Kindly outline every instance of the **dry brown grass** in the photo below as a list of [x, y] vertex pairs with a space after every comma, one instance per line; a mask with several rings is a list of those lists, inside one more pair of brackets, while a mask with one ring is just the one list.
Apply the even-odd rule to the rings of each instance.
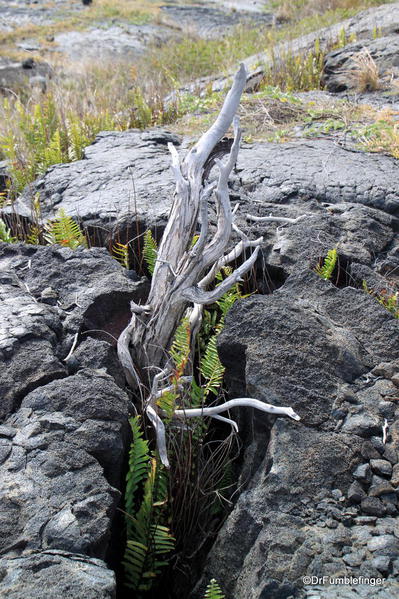
[[353, 87], [360, 93], [378, 90], [381, 86], [380, 73], [377, 65], [367, 48], [363, 48], [360, 52], [356, 53], [352, 58], [352, 68], [348, 69], [347, 73]]
[[274, 3], [277, 20], [281, 22], [286, 22], [314, 16], [336, 11], [343, 13], [347, 11], [359, 10], [386, 3], [390, 0], [360, 0], [281, 0]]

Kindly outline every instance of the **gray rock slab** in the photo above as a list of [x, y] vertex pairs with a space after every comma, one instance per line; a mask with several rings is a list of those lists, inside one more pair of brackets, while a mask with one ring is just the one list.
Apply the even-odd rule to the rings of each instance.
[[[127, 272], [104, 249], [79, 249], [74, 251], [56, 246], [34, 246], [1, 243], [0, 247], [1, 321], [0, 390], [3, 423], [0, 427], [0, 535], [1, 570], [0, 595], [18, 598], [27, 594], [32, 598], [74, 596], [114, 598], [116, 590], [115, 577], [103, 560], [109, 549], [113, 519], [120, 500], [121, 479], [127, 440], [129, 400], [123, 389], [124, 380], [112, 341], [129, 319], [129, 301], [144, 299], [147, 284], [139, 282], [134, 272]], [[64, 361], [76, 339], [76, 355]]]
[[[117, 387], [110, 376], [100, 371], [85, 369], [73, 376], [38, 387], [24, 398], [19, 410], [7, 419], [6, 426], [14, 429], [15, 435], [9, 439], [10, 450], [0, 469], [0, 518], [1, 522], [0, 545], [3, 558], [1, 565], [4, 576], [0, 583], [0, 592], [13, 597], [19, 596], [24, 571], [26, 571], [27, 589], [39, 587], [42, 577], [36, 573], [49, 568], [46, 586], [47, 596], [54, 596], [69, 583], [69, 590], [91, 584], [93, 588], [87, 596], [113, 597], [115, 590], [114, 576], [100, 560], [104, 559], [110, 540], [112, 521], [120, 499], [121, 470], [125, 449], [129, 403], [127, 395]], [[71, 553], [68, 559], [51, 557], [46, 560], [42, 555], [54, 551]], [[100, 559], [91, 563], [87, 556]]]
[[32, 193], [39, 192], [44, 218], [53, 218], [62, 207], [68, 215], [79, 218], [85, 223], [101, 224], [112, 228], [118, 221], [128, 216], [132, 229], [145, 220], [146, 226], [165, 225], [171, 204], [174, 187], [167, 142], [172, 141], [178, 142], [178, 138], [167, 134], [162, 137], [158, 133], [154, 136], [136, 131], [120, 132], [105, 132], [99, 135], [94, 144], [85, 149], [85, 159], [73, 163], [54, 166], [26, 192], [15, 204], [15, 210], [24, 217], [30, 218]]
[[55, 550], [47, 550], [29, 556], [5, 558], [0, 559], [0, 570], [2, 574], [0, 589], [4, 596], [10, 599], [20, 599], [27, 596], [31, 599], [47, 599], [51, 597], [62, 597], [66, 599], [75, 599], [82, 596], [86, 599], [114, 599], [116, 590], [115, 574], [107, 568], [102, 560]]
[[244, 3], [240, 2], [239, 10], [235, 10], [236, 6], [227, 7], [222, 3], [218, 3], [218, 6], [182, 5], [171, 5], [162, 7], [163, 16], [170, 23], [180, 28], [184, 31], [194, 33], [199, 36], [206, 39], [218, 39], [227, 33], [233, 28], [240, 24], [259, 26], [272, 25], [274, 22], [274, 15], [270, 12], [260, 11], [258, 6], [252, 6], [252, 10], [247, 9], [244, 4], [250, 5], [250, 2]]
[[[343, 48], [338, 49], [328, 53], [325, 59], [323, 70], [323, 80], [329, 92], [340, 92], [348, 90], [356, 90], [359, 85], [359, 80], [356, 76], [356, 64], [353, 60], [361, 51], [368, 50], [378, 69], [380, 78], [385, 76], [394, 77], [399, 74], [399, 62], [398, 58], [399, 48], [399, 35], [382, 37], [371, 40], [364, 40], [347, 45]], [[379, 84], [383, 86], [382, 79]]]
[[[328, 140], [300, 141], [283, 144], [261, 143], [243, 146], [238, 159], [236, 175], [231, 180], [232, 195], [241, 201], [243, 214], [247, 211], [262, 216], [272, 211], [278, 216], [297, 216], [311, 211], [315, 213], [312, 218], [329, 217], [332, 211], [337, 214], [336, 225], [328, 218], [325, 240], [339, 234], [342, 250], [347, 251], [357, 244], [357, 257], [360, 262], [367, 261], [387, 243], [387, 237], [392, 236], [390, 216], [384, 217], [383, 212], [394, 215], [399, 213], [399, 194], [396, 183], [399, 171], [399, 162], [391, 157], [347, 150]], [[29, 219], [32, 214], [31, 203], [36, 194], [40, 194], [43, 218], [54, 218], [61, 207], [69, 215], [79, 218], [85, 226], [100, 229], [104, 239], [108, 233], [114, 235], [130, 226], [131, 235], [150, 227], [164, 227], [172, 203], [174, 187], [167, 142], [172, 141], [177, 144], [180, 139], [166, 132], [107, 132], [100, 134], [95, 142], [85, 150], [85, 159], [73, 163], [53, 166], [17, 199], [13, 206], [2, 210], [11, 218], [13, 213]], [[283, 248], [274, 247], [276, 260], [285, 251], [295, 255], [299, 248], [287, 242]], [[355, 204], [378, 210], [368, 213], [342, 204]], [[283, 208], [288, 204], [292, 205], [294, 210]], [[363, 233], [365, 226], [369, 228], [368, 234]], [[323, 204], [335, 204], [335, 208]], [[316, 229], [321, 225], [314, 221]], [[306, 221], [302, 228], [309, 227]]]
[[[63, 360], [68, 354], [76, 334], [79, 336], [79, 343], [87, 337], [85, 331], [97, 330], [96, 336], [113, 345], [113, 341], [129, 320], [129, 300], [145, 299], [146, 285], [129, 278], [128, 274], [104, 249], [78, 250], [74, 251], [56, 246], [42, 247], [0, 243], [0, 315], [0, 358], [2, 365], [0, 372], [0, 387], [2, 396], [0, 418], [4, 418], [14, 410], [29, 391], [52, 380], [63, 378], [67, 375], [67, 365]], [[43, 290], [52, 289], [57, 299], [56, 306], [43, 303]], [[117, 376], [115, 364], [104, 358], [111, 350], [115, 355], [115, 349], [111, 345], [104, 355], [103, 366], [109, 364], [112, 372]]]
[[[216, 577], [226, 593], [239, 599], [277, 598], [283, 596], [303, 596], [303, 575], [323, 575], [335, 577], [380, 574], [371, 564], [366, 545], [375, 537], [373, 522], [382, 522], [387, 508], [378, 498], [362, 498], [363, 512], [356, 505], [349, 508], [334, 497], [338, 488], [347, 498], [364, 444], [365, 430], [344, 430], [345, 415], [367, 414], [375, 423], [374, 436], [384, 420], [357, 381], [362, 379], [362, 367], [368, 372], [382, 361], [398, 358], [395, 349], [398, 323], [362, 291], [347, 287], [341, 289], [303, 272], [290, 275], [281, 288], [271, 295], [248, 298], [232, 308], [219, 339], [220, 356], [226, 367], [227, 382], [232, 397], [245, 393], [269, 403], [292, 406], [302, 419], [299, 424], [280, 418], [274, 424], [266, 415], [255, 413], [252, 417], [243, 411], [237, 416], [245, 439], [246, 430], [258, 445], [258, 462], [253, 475], [219, 534], [205, 566], [204, 576], [192, 596], [201, 597], [201, 586], [212, 576]], [[382, 598], [397, 588], [397, 581], [389, 577]], [[389, 545], [380, 551], [396, 552], [396, 541], [392, 534]], [[348, 391], [341, 396], [342, 383], [358, 400], [347, 402]], [[385, 323], [377, 326], [373, 324], [375, 318], [383, 318]], [[262, 451], [271, 435], [267, 451]], [[375, 518], [363, 520], [368, 513]], [[381, 325], [385, 332], [380, 336]]]
[[[70, 60], [95, 59], [101, 58], [107, 60], [116, 60], [121, 59], [129, 61], [142, 54], [150, 44], [164, 44], [172, 38], [176, 38], [176, 33], [164, 26], [151, 24], [135, 25], [125, 23], [115, 24], [105, 23], [100, 26], [92, 27], [84, 31], [70, 31], [57, 34], [54, 38], [55, 45], [52, 49], [65, 54]], [[130, 68], [127, 63], [126, 68]]]
[[251, 203], [260, 205], [267, 202], [278, 203], [287, 203], [292, 197], [314, 198], [321, 202], [336, 204], [343, 202], [357, 203], [397, 215], [399, 211], [399, 195], [396, 183], [399, 172], [399, 161], [390, 157], [350, 150], [340, 146], [330, 140], [299, 140], [284, 144], [275, 144], [261, 143], [242, 147], [240, 152], [237, 167], [242, 188], [247, 193]]

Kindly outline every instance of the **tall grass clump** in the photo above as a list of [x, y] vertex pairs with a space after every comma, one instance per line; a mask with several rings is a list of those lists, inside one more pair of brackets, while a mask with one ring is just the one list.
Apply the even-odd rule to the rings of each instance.
[[64, 71], [63, 75], [50, 81], [45, 92], [30, 89], [30, 96], [25, 90], [19, 94], [9, 95], [0, 100], [0, 154], [9, 161], [10, 193], [11, 199], [20, 193], [25, 186], [47, 170], [50, 165], [82, 159], [85, 147], [92, 143], [99, 132], [106, 130], [123, 130], [133, 127], [144, 128], [153, 124], [162, 124], [174, 117], [173, 108], [165, 110], [159, 94], [155, 92], [156, 83], [141, 87], [137, 83], [137, 72], [124, 62], [114, 65], [86, 63], [81, 65], [78, 71]]

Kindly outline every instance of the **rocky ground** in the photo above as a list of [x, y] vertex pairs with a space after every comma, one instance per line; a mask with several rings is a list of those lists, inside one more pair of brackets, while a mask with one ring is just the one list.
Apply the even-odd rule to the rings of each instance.
[[[251, 238], [265, 237], [256, 269], [258, 293], [233, 306], [218, 344], [231, 397], [247, 395], [273, 403], [292, 406], [301, 417], [300, 424], [243, 412], [239, 417], [245, 449], [240, 480], [242, 490], [213, 547], [192, 597], [199, 598], [208, 579], [216, 577], [228, 599], [353, 599], [370, 596], [391, 599], [399, 594], [399, 501], [399, 381], [398, 320], [363, 288], [363, 280], [374, 293], [395, 294], [399, 283], [399, 160], [383, 153], [368, 153], [334, 135], [320, 135], [313, 139], [298, 138], [287, 143], [260, 142], [243, 144], [230, 186], [232, 201], [240, 204], [238, 222]], [[104, 248], [72, 249], [1, 243], [0, 248], [0, 387], [2, 397], [0, 435], [0, 590], [10, 599], [44, 599], [52, 588], [55, 596], [113, 598], [117, 590], [113, 570], [119, 554], [111, 533], [120, 496], [123, 461], [126, 449], [129, 404], [115, 350], [115, 339], [128, 320], [130, 300], [144, 300], [148, 283], [120, 266]], [[43, 220], [52, 219], [60, 208], [80, 220], [94, 244], [108, 246], [117, 239], [128, 240], [150, 227], [159, 235], [165, 225], [174, 190], [167, 143], [172, 142], [183, 154], [191, 140], [163, 130], [101, 133], [80, 161], [52, 167], [1, 214], [11, 223], [24, 224], [32, 218], [32, 201], [40, 192]], [[385, 74], [395, 69], [399, 3], [370, 11], [346, 25], [362, 35], [370, 34], [376, 22], [386, 37], [364, 41]], [[361, 47], [354, 41], [326, 57], [325, 79], [330, 92], [353, 93], [350, 76], [341, 70]], [[234, 20], [231, 7], [253, 15], [264, 8], [262, 2], [225, 2], [206, 9], [210, 21], [204, 19], [203, 7], [196, 8], [204, 37], [215, 33], [213, 17], [221, 12]], [[336, 246], [340, 262], [330, 282], [322, 280], [314, 271], [319, 259]], [[29, 4], [7, 2], [7, 27], [22, 23]], [[282, 225], [253, 223], [245, 215], [303, 217], [299, 222]], [[329, 578], [386, 578], [385, 584], [330, 585]], [[395, 108], [396, 96], [383, 90], [360, 99]], [[167, 16], [184, 24], [184, 13], [195, 23], [191, 6], [172, 5]], [[38, 19], [55, 19], [60, 5], [38, 12]], [[324, 585], [314, 580], [327, 575]], [[76, 13], [85, 10], [76, 2]], [[304, 577], [316, 577], [309, 585]]]

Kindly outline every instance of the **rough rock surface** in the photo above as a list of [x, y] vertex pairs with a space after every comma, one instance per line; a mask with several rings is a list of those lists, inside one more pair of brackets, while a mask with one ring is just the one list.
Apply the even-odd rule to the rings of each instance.
[[261, 143], [242, 147], [237, 166], [241, 184], [251, 203], [264, 207], [267, 202], [282, 204], [288, 203], [297, 196], [303, 200], [313, 198], [321, 202], [335, 203], [348, 202], [359, 203], [394, 214], [398, 214], [399, 204], [399, 193], [396, 184], [399, 164], [397, 160], [383, 155], [369, 154], [342, 147], [329, 140], [301, 140], [284, 144]]
[[[9, 211], [29, 219], [31, 212], [31, 200], [39, 191], [42, 204], [42, 215], [46, 218], [54, 218], [61, 207], [70, 215], [79, 218], [85, 226], [98, 228], [104, 240], [106, 230], [113, 236], [130, 226], [132, 236], [144, 228], [164, 226], [172, 203], [174, 184], [166, 142], [171, 139], [177, 144], [178, 138], [163, 131], [146, 133], [129, 131], [124, 133], [108, 132], [100, 134], [94, 144], [85, 150], [85, 159], [74, 163], [54, 166], [41, 178], [28, 188]], [[273, 205], [291, 204], [300, 201], [297, 215], [307, 212], [309, 202], [336, 204], [347, 202], [368, 206], [395, 215], [399, 213], [399, 193], [397, 188], [398, 162], [393, 158], [379, 154], [369, 154], [340, 146], [330, 140], [299, 140], [285, 144], [261, 143], [243, 145], [237, 164], [236, 175], [232, 180], [232, 195], [242, 203], [242, 210], [265, 216]]]
[[75, 599], [81, 597], [87, 599], [115, 599], [115, 580], [113, 572], [104, 568], [104, 563], [100, 560], [62, 551], [49, 550], [24, 557], [15, 557], [8, 560], [0, 560], [2, 579], [0, 584], [4, 596], [10, 599], [20, 599], [30, 593], [31, 599], [48, 599], [51, 591], [53, 597], [62, 597], [66, 599]]
[[[352, 599], [370, 596], [370, 585], [365, 579], [380, 579], [373, 588], [376, 597], [386, 599], [398, 595], [399, 545], [396, 518], [398, 513], [397, 478], [399, 415], [395, 374], [399, 367], [398, 320], [361, 288], [362, 278], [372, 285], [395, 286], [393, 279], [383, 277], [382, 263], [397, 247], [397, 220], [386, 213], [387, 207], [371, 208], [361, 203], [344, 203], [325, 206], [308, 199], [288, 196], [284, 205], [263, 204], [263, 211], [295, 216], [300, 208], [309, 217], [296, 223], [278, 226], [268, 223], [247, 226], [252, 235], [266, 233], [263, 256], [257, 275], [264, 276], [258, 288], [269, 295], [254, 296], [232, 307], [219, 340], [220, 355], [226, 366], [230, 395], [256, 397], [269, 403], [292, 406], [301, 417], [300, 424], [281, 418], [274, 422], [256, 411], [252, 421], [247, 412], [240, 414], [241, 428], [250, 443], [243, 458], [244, 470], [242, 480], [247, 485], [221, 531], [208, 558], [203, 577], [192, 597], [200, 597], [205, 581], [216, 577], [227, 596], [236, 599], [263, 599], [319, 597], [323, 599]], [[330, 247], [336, 247], [343, 260], [331, 281], [323, 281], [314, 271], [317, 261]], [[330, 581], [347, 576], [360, 579], [340, 586]], [[389, 426], [385, 444], [383, 429], [385, 423]], [[266, 452], [265, 441], [269, 433], [270, 441]], [[274, 276], [277, 289], [271, 294]]]
[[176, 37], [176, 33], [166, 27], [151, 24], [135, 25], [120, 23], [122, 24], [100, 24], [85, 31], [70, 31], [57, 34], [54, 38], [55, 50], [63, 53], [73, 60], [82, 60], [82, 56], [86, 59], [94, 59], [98, 58], [115, 60], [122, 59], [128, 61], [144, 52], [148, 45], [153, 44], [159, 45], [167, 43], [171, 38]]
[[19, 215], [29, 218], [31, 214], [31, 203], [32, 193], [40, 192], [43, 215], [46, 219], [54, 217], [60, 208], [64, 208], [67, 214], [81, 219], [85, 225], [101, 225], [110, 230], [124, 228], [124, 221], [131, 225], [133, 233], [137, 235], [137, 226], [145, 222], [145, 226], [165, 225], [171, 204], [174, 186], [173, 175], [170, 165], [171, 161], [167, 145], [170, 140], [177, 145], [181, 142], [177, 136], [161, 131], [150, 132], [128, 131], [123, 133], [115, 132], [104, 132], [99, 135], [94, 144], [85, 149], [85, 159], [73, 163], [54, 166], [21, 197], [14, 206]]
[[84, 8], [80, 0], [55, 0], [51, 3], [32, 2], [29, 0], [0, 0], [0, 31], [4, 31], [8, 32], [20, 27], [32, 25], [47, 25], [53, 23], [56, 18], [60, 16], [60, 12], [66, 8], [70, 12], [80, 11]]
[[[388, 84], [391, 78], [397, 78], [399, 74], [399, 35], [382, 37], [372, 40], [365, 40], [346, 45], [345, 47], [330, 52], [326, 57], [324, 65], [324, 82], [327, 88], [331, 92], [341, 92], [347, 90], [355, 90], [359, 88], [360, 83], [359, 76], [356, 75], [356, 65], [353, 61], [354, 56], [358, 55], [366, 48], [375, 62], [378, 68], [380, 79], [380, 85]], [[363, 88], [359, 91], [366, 91]]]
[[33, 58], [28, 58], [23, 61], [17, 61], [5, 58], [0, 58], [0, 92], [12, 89], [17, 90], [28, 82], [33, 86], [39, 87], [39, 89], [44, 89], [47, 81], [51, 74], [51, 69], [48, 64], [41, 62], [36, 62]]
[[[353, 17], [333, 25], [305, 35], [290, 41], [285, 41], [277, 45], [274, 52], [275, 56], [283, 55], [287, 52], [297, 54], [305, 53], [314, 49], [316, 40], [322, 49], [327, 49], [340, 38], [343, 29], [349, 38], [355, 35], [357, 40], [371, 38], [376, 30], [382, 35], [396, 34], [399, 29], [399, 3], [396, 2], [364, 11]], [[197, 80], [190, 85], [183, 87], [181, 91], [199, 92], [204, 93], [212, 86], [213, 91], [220, 91], [229, 87], [234, 71], [228, 76], [222, 75], [218, 77], [207, 77]], [[271, 64], [270, 55], [266, 52], [261, 52], [247, 58], [243, 61], [251, 75], [257, 80], [261, 78], [263, 74]], [[248, 87], [251, 88], [251, 82]]]
[[[145, 284], [137, 281], [133, 273], [128, 273], [104, 250], [71, 250], [54, 246], [40, 247], [17, 244], [0, 244], [1, 316], [0, 342], [2, 367], [0, 373], [1, 416], [0, 435], [0, 570], [1, 574], [0, 593], [12, 597], [76, 596], [110, 598], [115, 596], [115, 576], [105, 563], [110, 542], [111, 524], [120, 499], [121, 471], [126, 448], [129, 399], [121, 388], [123, 376], [117, 361], [113, 341], [127, 321], [130, 300], [140, 301], [145, 293]], [[65, 360], [75, 339], [77, 343], [76, 353]]]
[[240, 24], [258, 25], [272, 25], [274, 21], [272, 13], [247, 10], [241, 6], [239, 10], [224, 10], [220, 7], [216, 8], [204, 6], [171, 5], [163, 7], [163, 12], [166, 18], [183, 30], [193, 32], [202, 38], [209, 39], [218, 39], [234, 27]]

